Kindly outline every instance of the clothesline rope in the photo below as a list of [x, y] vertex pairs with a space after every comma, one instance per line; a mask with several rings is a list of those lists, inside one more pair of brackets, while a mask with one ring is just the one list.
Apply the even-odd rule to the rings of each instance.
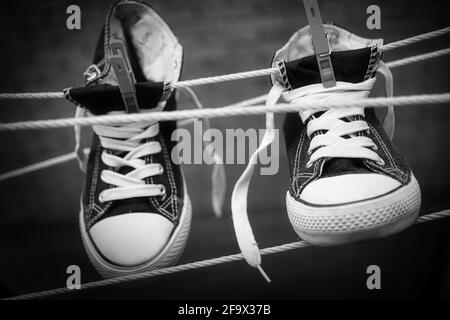
[[[58, 156], [54, 157], [41, 161], [19, 168], [0, 174], [0, 182], [20, 176], [29, 173], [44, 169], [67, 162], [73, 160], [77, 158], [76, 152], [71, 152]], [[235, 103], [229, 106], [238, 107], [243, 107], [264, 102], [266, 98], [267, 94], [258, 96]], [[89, 147], [83, 150], [87, 155], [89, 152]], [[185, 123], [178, 122], [178, 126], [186, 125]], [[191, 119], [186, 119], [186, 123], [188, 125]]]
[[[265, 68], [267, 69], [262, 69], [215, 76], [175, 82], [170, 85], [174, 88], [188, 87], [208, 84], [258, 77], [270, 75], [278, 72], [278, 68]], [[415, 36], [381, 46], [381, 50], [387, 51], [437, 37], [445, 34], [450, 33], [450, 27], [446, 27], [441, 29]], [[64, 92], [39, 92], [37, 93], [0, 93], [0, 100], [25, 99], [57, 99], [64, 98]], [[441, 52], [440, 55], [447, 54], [449, 52]], [[410, 59], [416, 58], [414, 56], [409, 58]]]
[[390, 44], [383, 45], [381, 49], [386, 52], [401, 47], [406, 46], [437, 37], [450, 33], [450, 27], [446, 27], [441, 29], [440, 29], [426, 33], [414, 36], [401, 40], [389, 43]]
[[[84, 118], [66, 118], [46, 120], [25, 121], [0, 124], [0, 131], [8, 131], [70, 127], [74, 125], [87, 126], [96, 125], [119, 124], [142, 121], [166, 121], [179, 120], [193, 118], [211, 118], [235, 116], [245, 116], [263, 114], [270, 112], [276, 113], [297, 112], [307, 109], [320, 109], [322, 103], [313, 102], [309, 103], [297, 103], [289, 104], [283, 103], [272, 106], [259, 105], [248, 107], [237, 107], [233, 106], [229, 107], [194, 109], [184, 110], [129, 114], [107, 115]], [[327, 103], [327, 107], [332, 108], [355, 107], [384, 107], [390, 104], [397, 106], [428, 104], [429, 105], [446, 103], [450, 102], [450, 93], [442, 93], [438, 94], [431, 94], [400, 96], [387, 98], [383, 97], [359, 99], [351, 102], [339, 99]]]
[[[41, 161], [19, 168], [0, 174], [0, 182], [20, 176], [40, 170], [68, 162], [77, 158], [76, 152], [71, 152], [65, 154], [54, 157]], [[89, 148], [87, 148], [83, 151], [87, 154], [89, 153]]]
[[[0, 182], [28, 173], [47, 168], [49, 167], [67, 162], [76, 158], [76, 155], [72, 152], [70, 153], [59, 156], [20, 168], [12, 170], [6, 173], [0, 174]], [[412, 63], [421, 61], [441, 56], [450, 53], [450, 48], [418, 55], [413, 57], [411, 57], [402, 59], [389, 62], [387, 64], [390, 68], [394, 68]], [[233, 104], [227, 107], [243, 107], [261, 103], [265, 101], [267, 95], [265, 94], [260, 96], [244, 100], [240, 102]]]
[[422, 61], [433, 58], [439, 57], [445, 55], [450, 54], [450, 48], [448, 48], [444, 49], [438, 50], [423, 54], [420, 54], [413, 56], [397, 60], [389, 62], [385, 63], [389, 68], [393, 68], [410, 64], [411, 63]]
[[[81, 285], [81, 289], [77, 290], [72, 290], [65, 287], [43, 291], [21, 295], [13, 297], [7, 298], [9, 300], [23, 300], [43, 298], [74, 292], [108, 286], [127, 283], [133, 281], [142, 280], [159, 276], [171, 274], [208, 267], [231, 262], [240, 261], [244, 259], [241, 253], [216, 258], [194, 262], [157, 270], [135, 274], [106, 279], [98, 281], [89, 282]], [[268, 255], [306, 247], [313, 246], [304, 240], [285, 244], [266, 248], [260, 250], [261, 255]], [[415, 224], [432, 221], [450, 216], [450, 209], [418, 217]]]
[[[292, 104], [279, 104], [272, 108], [268, 108], [264, 106], [247, 107], [243, 108], [239, 103], [234, 105], [217, 109], [188, 110], [131, 115], [103, 116], [92, 118], [44, 120], [0, 124], [0, 131], [45, 128], [52, 128], [70, 126], [75, 124], [86, 125], [124, 122], [146, 120], [162, 121], [167, 120], [176, 120], [192, 118], [206, 118], [235, 115], [246, 115], [270, 112], [293, 112], [305, 108], [312, 108], [317, 107], [314, 103], [298, 105]], [[82, 285], [82, 290], [90, 289], [133, 281], [221, 264], [235, 261], [239, 261], [244, 259], [241, 253], [207, 260], [200, 261], [163, 269], [137, 274], [91, 282]], [[442, 94], [404, 96], [389, 98], [376, 98], [362, 99], [351, 103], [338, 101], [329, 103], [329, 108], [337, 108], [346, 106], [375, 107], [384, 106], [388, 104], [403, 105], [408, 105], [425, 103], [432, 104], [450, 102], [450, 93]], [[275, 68], [270, 68], [234, 74], [184, 81], [184, 86], [189, 86], [233, 80], [272, 74]], [[409, 38], [385, 45], [381, 49], [386, 51], [436, 37], [450, 32], [450, 27]], [[57, 98], [64, 97], [61, 92], [42, 92], [40, 93], [32, 93], [0, 94], [0, 99]], [[409, 63], [443, 55], [450, 53], [450, 48], [407, 58], [391, 62], [390, 67], [405, 65]], [[306, 241], [300, 241], [267, 248], [261, 250], [261, 256], [311, 246]], [[67, 288], [59, 288], [50, 290], [27, 294], [9, 298], [14, 300], [42, 298], [72, 292]], [[68, 154], [42, 162], [40, 167], [37, 163], [28, 173], [43, 167], [70, 160], [74, 154]], [[418, 218], [415, 223], [417, 224], [450, 216], [450, 209], [430, 214]], [[176, 82], [173, 86], [183, 86], [183, 82]]]

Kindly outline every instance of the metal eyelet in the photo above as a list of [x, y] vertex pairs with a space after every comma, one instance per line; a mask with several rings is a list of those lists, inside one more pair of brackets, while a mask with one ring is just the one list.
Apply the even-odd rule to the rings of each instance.
[[161, 184], [159, 185], [160, 189], [160, 196], [164, 197], [165, 196], [167, 191], [165, 185]]
[[158, 172], [159, 174], [163, 174], [164, 173], [164, 169], [162, 165], [159, 166], [159, 171]]
[[100, 203], [104, 203], [104, 200], [103, 193], [100, 193], [98, 197], [98, 199]]
[[98, 66], [94, 64], [91, 64], [83, 74], [88, 82], [95, 80], [99, 75], [100, 77], [101, 72]]

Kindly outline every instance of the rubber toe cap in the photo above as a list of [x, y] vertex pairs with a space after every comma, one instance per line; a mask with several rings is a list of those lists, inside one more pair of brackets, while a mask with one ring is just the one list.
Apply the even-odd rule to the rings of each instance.
[[140, 265], [154, 258], [167, 246], [174, 227], [173, 223], [166, 218], [158, 214], [148, 213], [130, 213], [121, 215], [110, 217], [100, 221], [93, 225], [89, 232], [91, 238], [94, 244], [103, 257], [108, 260], [113, 264], [127, 267]]
[[349, 174], [345, 175], [321, 178], [308, 184], [300, 194], [300, 199], [311, 204], [320, 205], [337, 205], [346, 203], [366, 200], [383, 195], [397, 188], [402, 184], [396, 180], [383, 174]]

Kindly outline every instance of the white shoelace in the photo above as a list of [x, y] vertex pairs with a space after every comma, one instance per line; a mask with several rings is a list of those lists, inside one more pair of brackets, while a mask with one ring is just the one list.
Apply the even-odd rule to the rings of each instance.
[[[161, 144], [157, 141], [146, 141], [158, 135], [159, 131], [159, 123], [137, 122], [128, 124], [93, 126], [93, 129], [98, 136], [101, 144], [104, 149], [101, 156], [102, 161], [109, 167], [116, 170], [102, 170], [100, 178], [102, 181], [114, 187], [102, 191], [99, 195], [99, 202], [105, 202], [119, 200], [137, 197], [146, 197], [161, 196], [165, 194], [165, 189], [164, 185], [146, 184], [145, 179], [165, 173], [163, 167], [160, 163], [146, 163], [144, 158], [161, 152]], [[81, 147], [81, 127], [75, 126], [76, 151], [81, 168], [84, 170], [86, 166], [86, 156]], [[87, 112], [83, 109], [79, 108], [77, 110], [76, 117], [86, 116]], [[118, 170], [123, 167], [128, 167], [132, 169], [126, 174], [118, 174]]]
[[[159, 132], [159, 123], [150, 124], [143, 122], [137, 122], [124, 125], [116, 126], [94, 126], [93, 129], [99, 137], [101, 145], [106, 150], [102, 153], [101, 158], [105, 165], [116, 170], [103, 170], [100, 177], [102, 181], [114, 187], [102, 191], [99, 195], [99, 201], [106, 202], [131, 198], [161, 196], [165, 194], [165, 185], [146, 184], [145, 179], [165, 173], [162, 165], [157, 163], [146, 163], [145, 157], [159, 153], [162, 149], [159, 141], [146, 141], [146, 139], [154, 138]], [[125, 174], [118, 173], [118, 170], [123, 167], [128, 167], [133, 169]], [[115, 154], [115, 152], [126, 153], [123, 157]]]
[[[156, 141], [145, 141], [158, 135], [159, 131], [159, 123], [135, 122], [130, 124], [93, 126], [95, 133], [99, 136], [102, 147], [113, 152], [103, 151], [101, 158], [106, 165], [117, 170], [103, 170], [100, 178], [106, 183], [115, 186], [100, 192], [99, 201], [104, 202], [137, 197], [151, 197], [164, 195], [165, 189], [164, 185], [146, 184], [145, 179], [164, 173], [163, 165], [156, 163], [145, 163], [144, 157], [161, 152], [161, 144]], [[214, 162], [212, 176], [212, 204], [214, 213], [218, 217], [222, 216], [222, 211], [226, 188], [226, 180], [222, 158], [210, 148], [205, 146], [205, 150], [209, 153]], [[87, 160], [87, 156], [81, 145], [81, 126], [75, 126], [75, 139], [76, 143], [75, 150], [81, 169], [85, 171]], [[201, 104], [193, 91], [187, 87], [178, 89], [189, 99], [192, 104], [198, 108], [202, 108]], [[78, 107], [75, 117], [87, 117], [87, 110]], [[126, 174], [120, 174], [116, 171], [122, 167], [133, 168]], [[205, 119], [203, 124], [208, 130], [210, 121]], [[188, 124], [192, 121], [180, 121], [179, 126]], [[116, 152], [127, 153], [118, 157]]]
[[[307, 123], [307, 133], [310, 138], [317, 131], [324, 130], [325, 133], [313, 136], [310, 144], [308, 165], [312, 165], [316, 161], [322, 158], [363, 158], [378, 162], [383, 162], [376, 152], [376, 144], [368, 137], [357, 134], [370, 128], [364, 120], [356, 120], [354, 116], [364, 116], [364, 108], [351, 108], [327, 109], [327, 101], [351, 101], [355, 99], [366, 98], [369, 94], [375, 81], [374, 78], [360, 83], [337, 82], [335, 87], [325, 89], [321, 84], [310, 85], [284, 93], [285, 88], [279, 83], [275, 83], [268, 95], [266, 102], [266, 106], [274, 106], [282, 95], [290, 103], [324, 102], [324, 109], [305, 110], [299, 113], [303, 122], [318, 111], [325, 111], [324, 113]], [[233, 223], [239, 247], [244, 257], [249, 265], [258, 269], [266, 280], [271, 281], [261, 267], [261, 256], [248, 218], [247, 207], [247, 198], [249, 185], [255, 168], [257, 158], [261, 152], [271, 144], [274, 138], [274, 113], [266, 113], [266, 131], [260, 146], [252, 155], [247, 167], [235, 185], [232, 195], [232, 211]], [[391, 97], [393, 93], [392, 73], [384, 63], [380, 62], [378, 70], [385, 78], [385, 93], [387, 97]], [[395, 120], [393, 106], [389, 104], [387, 113], [382, 126], [392, 140]], [[342, 119], [352, 119], [346, 122]]]
[[[224, 166], [224, 162], [221, 155], [217, 154], [210, 144], [206, 141], [203, 140], [203, 147], [205, 148], [205, 152], [210, 156], [214, 163], [211, 178], [211, 199], [214, 215], [219, 218], [223, 213], [223, 205], [225, 200], [226, 188], [226, 178]], [[197, 108], [202, 109], [203, 106], [192, 89], [188, 87], [182, 87], [177, 89], [189, 100], [191, 105], [193, 105]], [[206, 132], [210, 127], [210, 123], [208, 118], [202, 118], [204, 129]], [[190, 123], [192, 121], [186, 120], [188, 121], [179, 121], [177, 125], [185, 125]]]

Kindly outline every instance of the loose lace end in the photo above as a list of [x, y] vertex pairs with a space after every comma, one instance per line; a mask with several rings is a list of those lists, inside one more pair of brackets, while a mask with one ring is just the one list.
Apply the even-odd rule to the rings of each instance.
[[257, 265], [257, 268], [258, 270], [264, 278], [268, 283], [271, 283], [271, 280], [262, 268], [261, 265]]
[[[214, 215], [218, 218], [222, 217], [223, 212], [223, 205], [225, 200], [226, 186], [226, 177], [223, 163], [223, 159], [215, 153], [214, 149], [203, 140], [204, 147], [207, 149], [205, 150], [213, 160], [214, 164], [211, 179], [212, 187], [211, 198]], [[180, 87], [179, 89], [181, 93], [185, 95], [196, 108], [200, 109], [204, 108], [193, 90], [188, 87]], [[180, 125], [186, 125], [192, 123], [197, 119], [189, 119], [178, 123]], [[203, 123], [207, 131], [210, 127], [209, 119], [203, 119]]]
[[[257, 161], [259, 154], [271, 144], [274, 138], [274, 117], [273, 113], [266, 113], [266, 131], [260, 144], [250, 157], [248, 164], [246, 168], [236, 183], [233, 190], [231, 200], [231, 206], [234, 229], [239, 247], [247, 263], [253, 267], [256, 267], [267, 281], [270, 282], [269, 277], [265, 273], [260, 266], [261, 261], [261, 257], [257, 243], [256, 243], [248, 217], [247, 206], [247, 199], [248, 191], [251, 180]], [[275, 105], [278, 100], [285, 89], [282, 85], [277, 82], [272, 88], [269, 93], [266, 101], [266, 105], [271, 106]]]
[[216, 217], [219, 218], [222, 216], [226, 190], [226, 177], [223, 163], [221, 160], [215, 158], [219, 157], [216, 155], [214, 156], [215, 160], [215, 163], [213, 167], [212, 178], [211, 176], [212, 184], [212, 194], [211, 192], [213, 210]]

